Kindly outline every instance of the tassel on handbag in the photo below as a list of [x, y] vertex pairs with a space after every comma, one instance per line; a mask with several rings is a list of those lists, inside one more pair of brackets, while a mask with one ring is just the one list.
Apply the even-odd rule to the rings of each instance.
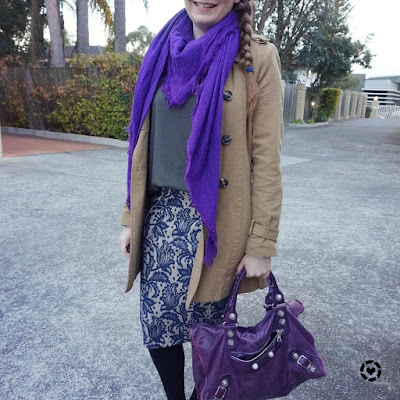
[[234, 282], [226, 308], [222, 324], [212, 325], [198, 323], [190, 327], [192, 350], [193, 372], [198, 400], [263, 400], [286, 396], [296, 387], [307, 380], [326, 376], [325, 366], [315, 347], [313, 337], [304, 327], [296, 317], [305, 310], [302, 303], [297, 300], [285, 302], [283, 294], [279, 289], [272, 271], [269, 276], [269, 290], [265, 300], [266, 316], [253, 327], [240, 327], [237, 321], [236, 304], [239, 285], [245, 274], [244, 268]]

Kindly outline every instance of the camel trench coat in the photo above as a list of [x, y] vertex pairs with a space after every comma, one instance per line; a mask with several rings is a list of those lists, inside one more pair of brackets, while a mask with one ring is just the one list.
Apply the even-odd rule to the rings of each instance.
[[[246, 89], [244, 72], [239, 65], [240, 58], [238, 54], [225, 86], [221, 140], [220, 178], [227, 180], [227, 186], [219, 188], [216, 222], [218, 242], [218, 252], [212, 266], [203, 265], [205, 239], [207, 234], [204, 224], [196, 253], [187, 295], [186, 308], [192, 302], [218, 301], [228, 295], [236, 275], [236, 268], [245, 253], [260, 256], [276, 256], [282, 198], [282, 182], [280, 166], [280, 155], [283, 135], [282, 100], [282, 89], [280, 71], [280, 61], [276, 48], [262, 36], [253, 35], [251, 49], [254, 71], [260, 94], [257, 106], [252, 115], [246, 116]], [[130, 290], [140, 270], [141, 236], [148, 198], [147, 185], [147, 171], [149, 128], [149, 113], [141, 128], [139, 139], [134, 151], [132, 163], [131, 212], [125, 204], [120, 221], [122, 225], [131, 227], [131, 248], [128, 279], [126, 292]], [[269, 286], [266, 278], [245, 278], [240, 285], [240, 294]]]

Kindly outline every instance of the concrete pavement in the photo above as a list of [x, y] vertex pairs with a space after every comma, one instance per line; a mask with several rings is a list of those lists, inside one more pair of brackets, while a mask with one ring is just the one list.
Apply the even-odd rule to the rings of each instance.
[[[165, 396], [149, 355], [141, 343], [138, 282], [129, 294], [124, 293], [128, 262], [119, 253], [119, 216], [125, 193], [126, 150], [110, 148], [101, 150], [69, 152], [0, 159], [0, 399], [89, 400], [163, 400]], [[285, 398], [289, 400], [358, 400], [365, 399], [394, 400], [399, 398], [400, 322], [399, 261], [400, 205], [400, 121], [366, 119], [339, 123], [326, 127], [307, 130], [288, 129], [285, 134], [283, 153], [284, 200], [279, 237], [279, 257], [273, 258], [273, 270], [287, 299], [298, 298], [306, 306], [301, 321], [314, 336], [317, 347], [326, 363], [328, 376], [320, 380], [306, 382]], [[263, 292], [240, 296], [238, 312], [241, 325], [253, 324], [263, 316]], [[373, 359], [382, 365], [382, 376], [374, 382], [364, 382], [359, 373], [362, 362]], [[193, 388], [189, 346], [185, 346], [187, 395]]]

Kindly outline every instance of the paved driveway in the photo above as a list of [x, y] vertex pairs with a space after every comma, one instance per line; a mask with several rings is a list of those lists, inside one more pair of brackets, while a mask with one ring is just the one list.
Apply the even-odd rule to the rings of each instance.
[[[125, 190], [126, 151], [118, 149], [97, 150], [0, 159], [0, 399], [137, 400], [161, 400], [165, 398], [150, 357], [141, 343], [137, 281], [130, 293], [124, 294], [127, 264], [119, 253], [119, 216]], [[280, 255], [273, 259], [273, 269], [287, 298], [298, 298], [307, 307], [300, 319], [313, 334], [328, 371], [327, 378], [305, 383], [288, 396], [288, 400], [394, 400], [399, 398], [400, 324], [399, 262], [400, 148], [400, 123], [395, 120], [364, 120], [339, 123], [328, 127], [309, 129], [290, 129], [286, 131], [283, 153], [284, 201], [279, 241]], [[242, 325], [258, 322], [263, 313], [263, 293], [256, 292], [240, 297], [239, 316]], [[382, 376], [374, 382], [365, 382], [360, 375], [360, 365], [367, 360], [377, 360], [382, 366]], [[191, 393], [193, 385], [190, 366], [190, 348], [186, 346], [187, 394]]]

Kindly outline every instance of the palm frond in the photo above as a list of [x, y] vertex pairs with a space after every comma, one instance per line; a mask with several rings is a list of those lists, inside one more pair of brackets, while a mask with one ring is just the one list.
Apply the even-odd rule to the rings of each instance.
[[111, 33], [112, 32], [114, 28], [114, 24], [113, 15], [107, 0], [90, 0], [89, 4], [92, 9], [100, 13], [105, 25], [108, 29]]

